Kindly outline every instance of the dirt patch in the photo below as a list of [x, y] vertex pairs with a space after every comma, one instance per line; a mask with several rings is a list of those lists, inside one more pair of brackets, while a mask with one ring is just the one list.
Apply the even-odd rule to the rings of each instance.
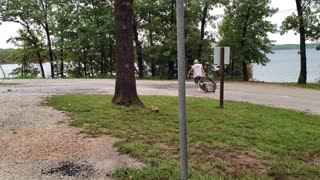
[[231, 166], [238, 171], [248, 171], [252, 172], [256, 174], [262, 175], [266, 175], [267, 170], [266, 166], [263, 165], [261, 160], [257, 158], [257, 156], [252, 151], [244, 150], [236, 150], [238, 151], [229, 152], [224, 155], [224, 158], [227, 162], [231, 163]]
[[228, 164], [226, 165], [232, 169], [230, 170], [224, 169], [220, 169], [220, 173], [224, 175], [231, 175], [235, 173], [236, 172], [248, 172], [261, 176], [267, 175], [267, 172], [268, 168], [264, 165], [262, 160], [258, 158], [256, 154], [253, 151], [241, 149], [228, 149], [213, 147], [197, 147], [198, 150], [196, 150], [195, 154], [199, 154], [200, 153], [211, 158], [213, 161], [218, 160], [226, 164]]
[[85, 163], [79, 163], [71, 162], [65, 161], [67, 162], [60, 162], [57, 167], [53, 167], [50, 169], [45, 171], [44, 169], [42, 172], [42, 174], [49, 175], [56, 174], [60, 174], [63, 176], [68, 176], [85, 177], [89, 177], [93, 172], [93, 168], [92, 166]]
[[308, 163], [313, 165], [314, 166], [320, 167], [320, 155], [316, 155], [316, 156], [309, 157], [304, 159], [304, 161]]

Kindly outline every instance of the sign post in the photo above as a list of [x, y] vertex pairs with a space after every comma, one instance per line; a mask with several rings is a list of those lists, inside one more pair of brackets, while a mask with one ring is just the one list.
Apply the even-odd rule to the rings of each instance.
[[187, 138], [186, 115], [186, 90], [185, 85], [186, 71], [185, 66], [186, 68], [185, 47], [185, 37], [184, 10], [184, 0], [176, 0], [176, 6], [177, 28], [177, 40], [178, 62], [178, 71], [179, 93], [179, 112], [180, 146], [180, 176], [181, 180], [187, 180], [188, 178], [188, 165], [187, 144]]
[[225, 64], [229, 64], [230, 60], [230, 47], [216, 47], [214, 50], [214, 64], [218, 64], [220, 67], [220, 108], [224, 108], [224, 74], [225, 69], [224, 66]]
[[224, 62], [225, 64], [224, 53], [225, 55], [224, 47], [220, 48], [220, 55], [221, 53], [220, 60], [220, 108], [222, 108], [223, 110], [224, 106]]

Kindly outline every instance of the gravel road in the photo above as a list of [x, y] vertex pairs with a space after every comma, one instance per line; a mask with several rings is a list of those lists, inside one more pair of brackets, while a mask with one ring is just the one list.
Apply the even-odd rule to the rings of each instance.
[[[316, 114], [320, 114], [320, 91], [318, 90], [303, 89], [299, 88], [276, 85], [261, 83], [255, 83], [227, 82], [225, 85], [225, 99], [248, 102], [276, 107], [292, 109]], [[47, 80], [13, 80], [8, 82], [20, 83], [19, 85], [12, 87], [0, 86], [0, 93], [11, 94], [19, 93], [24, 94], [34, 93], [45, 96], [52, 94], [66, 94], [83, 93], [106, 94], [114, 94], [114, 89], [115, 81], [111, 80], [93, 79], [95, 80], [85, 79], [59, 79], [51, 80], [45, 79]], [[137, 81], [137, 86], [138, 94], [151, 95], [165, 95], [176, 96], [178, 95], [177, 86], [177, 81]], [[215, 93], [207, 93], [197, 92], [195, 85], [191, 82], [187, 82], [187, 96], [193, 96], [219, 99], [219, 90]], [[7, 92], [9, 88], [12, 92]]]
[[[114, 94], [114, 80], [61, 79], [50, 80], [46, 80], [7, 80], [3, 82], [19, 83], [18, 85], [10, 86], [0, 86], [0, 179], [24, 180], [43, 179], [111, 179], [110, 174], [117, 166], [142, 167], [142, 163], [125, 155], [121, 155], [115, 151], [112, 146], [118, 139], [108, 136], [104, 136], [94, 139], [85, 137], [85, 135], [80, 133], [80, 130], [66, 125], [69, 120], [63, 113], [41, 104], [48, 96], [58, 94], [73, 94], [77, 93], [98, 94]], [[225, 83], [225, 98], [231, 100], [242, 101], [271, 106], [292, 109], [316, 114], [320, 114], [320, 91], [275, 85], [250, 83]], [[138, 94], [151, 95], [166, 95], [175, 96], [178, 94], [176, 81], [137, 81]], [[192, 82], [187, 82], [187, 95], [208, 98], [219, 98], [219, 90], [215, 93], [206, 93], [198, 92]], [[74, 171], [67, 173], [75, 173], [75, 176], [63, 176], [63, 168], [73, 168]], [[55, 172], [59, 169], [59, 173]]]

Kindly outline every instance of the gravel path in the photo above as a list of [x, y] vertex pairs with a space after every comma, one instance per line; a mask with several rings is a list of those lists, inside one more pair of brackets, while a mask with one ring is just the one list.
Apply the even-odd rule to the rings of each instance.
[[[6, 180], [10, 179], [14, 180], [55, 179], [111, 179], [110, 174], [117, 166], [141, 167], [142, 163], [125, 155], [121, 155], [112, 148], [113, 143], [118, 139], [108, 136], [104, 136], [94, 139], [85, 137], [85, 135], [80, 133], [79, 129], [67, 126], [68, 119], [64, 114], [50, 107], [41, 105], [44, 99], [51, 95], [58, 94], [90, 93], [97, 94], [114, 94], [114, 80], [57, 79], [55, 80], [10, 80], [5, 82], [20, 83], [14, 86], [0, 86], [0, 179]], [[225, 88], [225, 95], [226, 99], [248, 102], [303, 111], [315, 114], [320, 114], [320, 91], [281, 86], [277, 85], [246, 83], [226, 83]], [[175, 96], [178, 94], [176, 81], [138, 81], [137, 84], [138, 93], [146, 95], [168, 95]], [[210, 98], [219, 98], [219, 90], [215, 93], [207, 93], [197, 92], [193, 82], [187, 82], [187, 95]], [[74, 173], [74, 176], [63, 176], [63, 173]], [[66, 172], [62, 170], [72, 168], [73, 172]], [[60, 174], [55, 172], [60, 170]]]
[[[111, 173], [117, 166], [141, 167], [142, 163], [125, 155], [120, 155], [112, 146], [118, 139], [108, 136], [104, 136], [97, 138], [88, 138], [81, 134], [79, 129], [66, 125], [69, 120], [64, 114], [50, 107], [41, 105], [41, 103], [47, 95], [43, 94], [23, 93], [0, 93], [0, 180], [24, 180], [47, 179], [111, 179]], [[58, 173], [54, 171], [65, 165]], [[64, 176], [63, 173], [70, 173]], [[69, 168], [73, 168], [72, 172]]]
[[[316, 114], [320, 114], [320, 90], [315, 90], [305, 89], [286, 86], [266, 84], [264, 83], [248, 83], [232, 82], [234, 83], [227, 82], [225, 85], [225, 99], [248, 102], [276, 107], [292, 109]], [[13, 82], [20, 83], [19, 85], [9, 88], [0, 86], [0, 93], [8, 93], [10, 94], [21, 93], [25, 94], [34, 93], [45, 95], [52, 94], [66, 94], [83, 93], [106, 94], [113, 94], [114, 92], [115, 81], [113, 80], [96, 79], [92, 80], [88, 79], [58, 79], [52, 80], [46, 79], [44, 80], [23, 80], [5, 81], [8, 82]], [[138, 94], [151, 95], [166, 95], [177, 96], [178, 94], [176, 81], [137, 81]], [[215, 93], [207, 93], [197, 92], [195, 86], [192, 82], [187, 82], [187, 96], [193, 96], [219, 99], [219, 90]], [[12, 90], [12, 92], [7, 92], [8, 88]]]

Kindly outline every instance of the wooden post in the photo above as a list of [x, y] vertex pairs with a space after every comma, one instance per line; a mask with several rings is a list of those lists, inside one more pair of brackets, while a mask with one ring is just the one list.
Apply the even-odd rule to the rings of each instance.
[[221, 47], [220, 52], [220, 108], [224, 109], [222, 108], [224, 108], [224, 56], [225, 52], [224, 51], [224, 47]]

